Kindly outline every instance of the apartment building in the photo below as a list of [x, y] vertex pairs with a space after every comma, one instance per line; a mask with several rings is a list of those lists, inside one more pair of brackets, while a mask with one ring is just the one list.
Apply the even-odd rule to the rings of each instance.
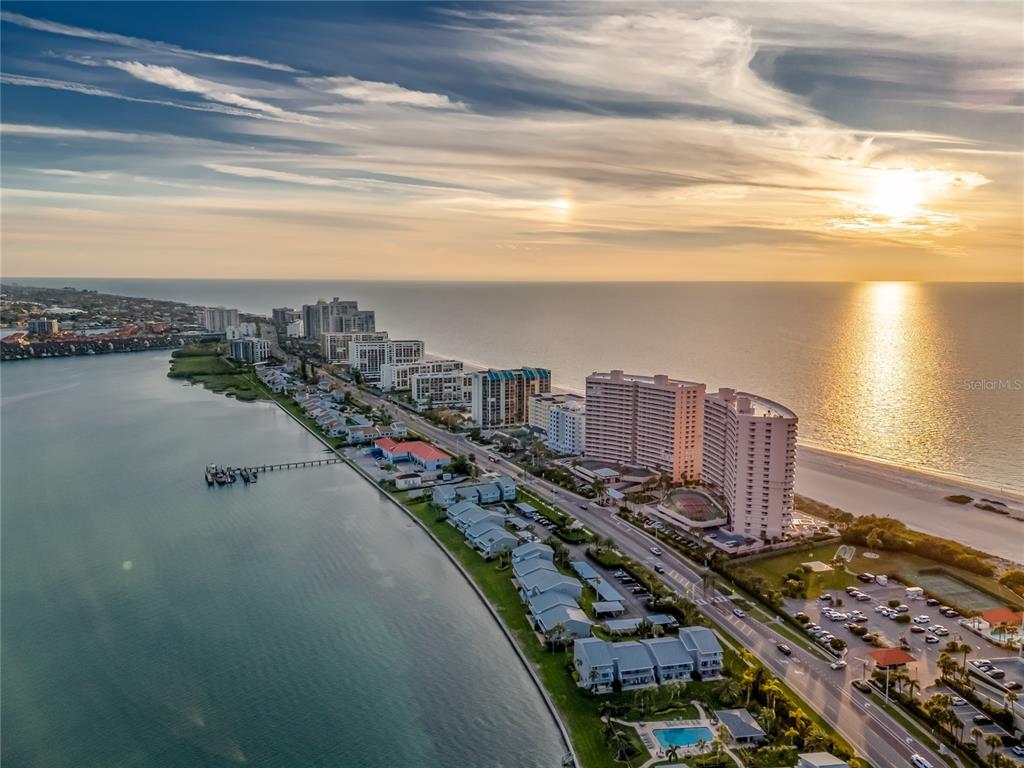
[[703, 482], [722, 496], [729, 513], [731, 531], [767, 541], [781, 539], [791, 526], [798, 417], [785, 407], [759, 396], [722, 387], [718, 392], [707, 394], [704, 401], [704, 446], [702, 460]]
[[341, 300], [335, 296], [330, 303], [321, 298], [314, 304], [302, 306], [302, 317], [306, 338], [319, 339], [323, 333], [358, 333], [375, 331], [375, 312], [371, 310], [359, 310], [357, 301]]
[[380, 387], [383, 391], [402, 390], [409, 390], [411, 386], [410, 378], [414, 375], [424, 373], [463, 372], [463, 364], [461, 360], [444, 359], [440, 360], [426, 360], [421, 362], [400, 364], [388, 363], [381, 366], [381, 374]]
[[585, 448], [586, 420], [586, 406], [583, 397], [552, 405], [548, 411], [548, 427], [546, 431], [545, 445], [553, 452], [560, 454], [577, 456], [583, 454]]
[[27, 324], [27, 333], [35, 335], [45, 336], [58, 334], [59, 329], [59, 324], [57, 320], [44, 318], [30, 318]]
[[667, 375], [645, 376], [625, 373], [621, 370], [593, 373], [586, 378], [585, 453], [587, 457], [655, 470], [667, 474], [673, 482], [696, 481], [701, 477], [705, 384], [670, 379]]
[[290, 307], [272, 308], [272, 322], [279, 327], [285, 327], [294, 322], [302, 319], [302, 313]]
[[222, 307], [204, 307], [200, 313], [200, 322], [208, 331], [216, 333], [226, 333], [229, 327], [237, 327], [239, 324], [239, 311], [236, 309], [229, 309]]
[[425, 343], [421, 340], [397, 340], [390, 339], [378, 341], [352, 341], [349, 345], [349, 364], [352, 370], [359, 371], [368, 382], [380, 382], [382, 366], [389, 364], [400, 365], [421, 362], [425, 360]]
[[553, 406], [568, 403], [584, 402], [583, 396], [572, 393], [556, 393], [549, 392], [529, 397], [528, 404], [528, 418], [527, 423], [529, 427], [546, 433], [548, 429], [550, 411]]
[[351, 333], [342, 333], [328, 332], [320, 334], [321, 353], [325, 361], [332, 363], [349, 363], [351, 351], [350, 346], [353, 342], [377, 342], [386, 341], [390, 338], [387, 331], [375, 332]]
[[289, 338], [300, 338], [304, 337], [304, 325], [301, 317], [286, 324], [286, 336]]
[[550, 392], [551, 378], [549, 369], [524, 367], [516, 369], [491, 369], [469, 373], [472, 422], [480, 429], [489, 429], [526, 424], [528, 419], [528, 401], [531, 396]]
[[241, 362], [253, 365], [266, 362], [269, 356], [270, 349], [269, 342], [263, 339], [247, 337], [230, 340], [229, 351], [230, 357]]
[[453, 370], [430, 373], [421, 373], [413, 374], [410, 378], [410, 396], [417, 405], [424, 406], [449, 405], [462, 405], [468, 401], [471, 388], [470, 376], [461, 370]]

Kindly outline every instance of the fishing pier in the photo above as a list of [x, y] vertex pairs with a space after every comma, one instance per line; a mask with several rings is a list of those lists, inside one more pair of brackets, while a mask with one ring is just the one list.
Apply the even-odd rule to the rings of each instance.
[[241, 467], [222, 466], [214, 464], [208, 464], [204, 471], [204, 480], [208, 486], [221, 485], [230, 485], [240, 479], [246, 484], [256, 482], [260, 473], [329, 465], [343, 463], [345, 459], [335, 456], [326, 458], [301, 460], [302, 461], [272, 463]]

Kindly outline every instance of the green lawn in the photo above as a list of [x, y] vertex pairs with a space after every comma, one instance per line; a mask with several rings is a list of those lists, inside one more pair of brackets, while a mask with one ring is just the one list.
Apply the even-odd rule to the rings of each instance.
[[[736, 562], [733, 568], [744, 568], [766, 577], [773, 587], [781, 588], [787, 573], [801, 571], [801, 563], [814, 561], [829, 562], [835, 553], [836, 545], [823, 545], [814, 549], [795, 552], [785, 552], [775, 556]], [[806, 574], [804, 579], [808, 586], [808, 598], [815, 599], [822, 591], [835, 590], [843, 590], [847, 586], [858, 583], [853, 575], [840, 570], [834, 570], [826, 573]]]
[[268, 393], [251, 373], [235, 365], [219, 354], [211, 354], [206, 350], [195, 348], [187, 348], [183, 350], [176, 350], [172, 357], [168, 377], [187, 380], [195, 384], [202, 384], [205, 388], [217, 393], [228, 395], [244, 401], [250, 401], [267, 397]]
[[577, 687], [571, 675], [571, 651], [548, 652], [528, 623], [525, 608], [511, 582], [509, 570], [499, 570], [495, 561], [484, 561], [476, 552], [465, 546], [463, 538], [455, 529], [443, 522], [437, 521], [427, 501], [409, 503], [404, 494], [398, 494], [406, 508], [420, 520], [464, 566], [516, 638], [518, 645], [525, 653], [566, 723], [582, 763], [587, 768], [615, 768], [621, 764], [610, 755], [603, 737], [598, 712], [599, 699], [588, 696]]

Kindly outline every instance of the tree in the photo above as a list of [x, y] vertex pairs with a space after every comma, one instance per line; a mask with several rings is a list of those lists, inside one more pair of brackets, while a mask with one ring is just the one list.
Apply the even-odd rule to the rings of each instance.
[[[985, 744], [989, 747], [991, 752], [994, 752], [1002, 747], [1002, 738], [997, 734], [989, 734], [984, 737]], [[991, 763], [991, 753], [989, 758]]]
[[984, 732], [976, 726], [970, 730], [970, 735], [974, 743], [975, 748], [978, 749], [978, 739], [984, 735]]
[[666, 756], [669, 762], [673, 763], [677, 761], [679, 757], [679, 746], [670, 746], [666, 751]]
[[607, 484], [603, 479], [598, 478], [592, 481], [591, 485], [599, 504], [603, 503], [607, 495]]
[[874, 550], [881, 549], [883, 544], [883, 531], [879, 528], [873, 528], [868, 534], [865, 540], [865, 544], [869, 549]]

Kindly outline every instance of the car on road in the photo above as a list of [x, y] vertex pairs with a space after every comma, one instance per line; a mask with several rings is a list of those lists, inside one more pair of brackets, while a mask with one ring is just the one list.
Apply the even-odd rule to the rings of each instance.
[[925, 633], [926, 632], [925, 628], [920, 626], [915, 625], [910, 627], [910, 632], [917, 634]]
[[957, 696], [951, 696], [951, 701], [952, 705], [957, 706], [962, 706], [968, 703], [966, 700], [961, 697]]
[[734, 608], [733, 610], [733, 614], [738, 617], [740, 618], [744, 618], [746, 613], [742, 610], [738, 608]]
[[1021, 690], [1024, 686], [1021, 682], [1015, 681], [1011, 681], [1002, 685], [1008, 690], [1014, 691]]
[[940, 638], [934, 635], [929, 635], [925, 637], [925, 642], [929, 644], [936, 644], [940, 642]]
[[950, 634], [948, 629], [944, 627], [940, 626], [932, 632], [937, 635], [941, 637], [947, 636]]
[[777, 649], [786, 656], [790, 656], [792, 653], [791, 647], [784, 643], [780, 643], [777, 645]]
[[665, 572], [665, 567], [659, 564], [655, 564], [654, 563], [653, 568], [656, 572], [660, 574], [664, 574]]
[[911, 764], [917, 768], [933, 768], [932, 764], [926, 759], [918, 754], [916, 753], [911, 756], [910, 760]]
[[499, 457], [494, 454], [487, 454], [487, 458], [490, 462], [497, 463], [500, 461]]
[[1024, 757], [1024, 746], [1014, 746], [1012, 749], [1013, 754], [1019, 757]]
[[977, 714], [972, 718], [972, 722], [976, 725], [983, 726], [991, 725], [993, 722], [991, 718], [986, 715], [982, 714]]
[[929, 607], [934, 607], [940, 605], [940, 601], [934, 598], [926, 598], [925, 605]]
[[872, 686], [866, 681], [862, 679], [859, 679], [852, 681], [851, 685], [857, 690], [861, 692], [870, 694], [872, 691]]
[[847, 662], [841, 659], [833, 662], [829, 665], [832, 670], [839, 670], [847, 668]]
[[663, 553], [662, 551], [659, 547], [654, 546], [649, 548], [649, 550], [653, 555], [661, 557]]
[[954, 609], [950, 608], [942, 612], [947, 618], [955, 618], [960, 616], [959, 612]]
[[584, 510], [588, 509], [588, 504], [585, 502], [579, 503], [579, 508]]

